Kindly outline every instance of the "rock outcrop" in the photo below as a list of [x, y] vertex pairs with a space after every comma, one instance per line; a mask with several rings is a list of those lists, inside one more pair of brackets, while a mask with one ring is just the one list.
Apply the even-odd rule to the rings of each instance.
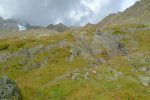
[[102, 50], [104, 48], [109, 56], [114, 56], [118, 54], [126, 54], [127, 52], [127, 51], [123, 43], [122, 43], [116, 38], [121, 38], [118, 36], [116, 36], [110, 33], [106, 33], [102, 32], [99, 30], [97, 30], [96, 34], [93, 39], [94, 44], [96, 41], [97, 45], [99, 45]]
[[76, 39], [76, 41], [73, 45], [72, 51], [71, 55], [72, 53], [75, 57], [75, 55], [80, 55], [84, 58], [89, 60], [93, 63], [100, 64], [103, 62], [98, 58], [97, 59], [96, 54], [94, 50], [96, 48], [92, 48], [91, 44], [87, 39], [87, 37], [78, 33], [75, 33], [73, 34]]
[[15, 82], [12, 80], [7, 76], [2, 76], [0, 79], [0, 100], [15, 100], [13, 99], [18, 100], [22, 100], [21, 92], [20, 91]]
[[51, 24], [47, 26], [47, 29], [52, 30], [59, 31], [57, 32], [62, 32], [66, 30], [67, 28], [67, 26], [66, 26], [61, 23], [60, 23], [56, 25]]
[[90, 37], [90, 39], [88, 39], [89, 37], [79, 33], [75, 33], [73, 34], [76, 39], [76, 42], [73, 44], [72, 45], [71, 54], [69, 58], [69, 61], [72, 61], [75, 56], [80, 55], [84, 58], [92, 62], [93, 64], [93, 62], [97, 64], [101, 64], [106, 61], [105, 60], [103, 57], [97, 57], [97, 55], [101, 55], [104, 52], [106, 52], [108, 57], [110, 58], [117, 55], [123, 55], [127, 54], [127, 50], [124, 44], [122, 43], [121, 42], [118, 38], [121, 38], [118, 36], [114, 35], [110, 33], [107, 33], [101, 32], [99, 29], [94, 36]]

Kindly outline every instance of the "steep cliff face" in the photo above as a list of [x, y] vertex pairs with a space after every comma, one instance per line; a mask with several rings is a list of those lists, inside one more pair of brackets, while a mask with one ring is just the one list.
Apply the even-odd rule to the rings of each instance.
[[105, 18], [99, 23], [98, 22], [98, 26], [103, 27], [112, 25], [116, 25], [131, 24], [139, 24], [150, 25], [150, 19], [149, 21], [150, 15], [150, 0], [143, 0], [136, 2], [134, 5], [122, 12], [116, 13], [118, 14], [111, 14]]

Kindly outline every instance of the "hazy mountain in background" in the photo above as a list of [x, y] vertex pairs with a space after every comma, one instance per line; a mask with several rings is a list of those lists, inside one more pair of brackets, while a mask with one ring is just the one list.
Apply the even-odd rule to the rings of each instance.
[[55, 30], [59, 32], [62, 32], [67, 29], [67, 26], [63, 25], [65, 24], [60, 23], [55, 25], [51, 24], [47, 26], [47, 29], [51, 30]]
[[18, 30], [18, 22], [14, 20], [10, 19], [4, 20], [1, 16], [0, 19], [0, 31], [5, 30]]
[[16, 21], [18, 20], [8, 19], [3, 19], [1, 16], [0, 19], [0, 31], [20, 31], [28, 29], [46, 29], [55, 31], [60, 32], [62, 32], [66, 30], [67, 28], [68, 27], [63, 24], [61, 23], [54, 25], [55, 24], [51, 24], [45, 27], [43, 26], [32, 26], [29, 24], [24, 22]]

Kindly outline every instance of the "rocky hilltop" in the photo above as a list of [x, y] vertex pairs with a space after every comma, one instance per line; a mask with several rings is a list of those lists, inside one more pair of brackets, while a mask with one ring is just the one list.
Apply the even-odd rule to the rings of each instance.
[[62, 32], [66, 30], [67, 28], [67, 26], [63, 25], [65, 24], [60, 23], [55, 25], [51, 24], [47, 26], [47, 29], [51, 30], [55, 30], [59, 32]]

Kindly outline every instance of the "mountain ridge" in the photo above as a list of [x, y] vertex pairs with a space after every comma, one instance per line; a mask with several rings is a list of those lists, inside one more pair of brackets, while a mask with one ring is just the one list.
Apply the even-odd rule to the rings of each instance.
[[149, 14], [150, 8], [150, 0], [140, 0], [142, 1], [137, 1], [134, 5], [126, 9], [125, 11], [113, 14], [111, 14], [107, 16], [101, 21], [97, 24], [100, 27], [105, 27], [113, 25], [117, 25], [130, 24], [139, 24], [150, 25], [150, 19], [149, 21], [150, 16], [150, 12]]

